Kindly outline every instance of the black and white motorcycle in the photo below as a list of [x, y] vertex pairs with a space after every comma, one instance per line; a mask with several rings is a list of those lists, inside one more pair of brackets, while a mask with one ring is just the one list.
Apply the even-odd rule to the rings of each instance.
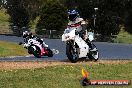
[[62, 36], [62, 41], [66, 42], [66, 54], [68, 58], [72, 63], [76, 63], [79, 59], [80, 58], [87, 58], [87, 57], [91, 60], [97, 61], [99, 58], [99, 54], [98, 50], [94, 44], [92, 42], [94, 38], [92, 34], [88, 33], [88, 37], [87, 37], [93, 48], [94, 46], [94, 48], [92, 51], [90, 48], [86, 42], [87, 41], [85, 41], [79, 36], [80, 35], [76, 33], [76, 28], [73, 27], [72, 29], [72, 27], [70, 28], [65, 29], [64, 34]]

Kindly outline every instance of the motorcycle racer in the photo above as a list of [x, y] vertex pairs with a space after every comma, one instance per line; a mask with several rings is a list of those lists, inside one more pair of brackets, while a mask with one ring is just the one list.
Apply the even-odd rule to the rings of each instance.
[[39, 42], [42, 46], [43, 47], [48, 47], [48, 46], [44, 41], [44, 40], [39, 38], [39, 37], [34, 36], [31, 32], [26, 31], [24, 32], [23, 33], [24, 43], [27, 43], [28, 39], [33, 39]]
[[76, 30], [77, 35], [79, 32], [80, 37], [82, 37], [82, 39], [86, 41], [86, 42], [89, 46], [91, 50], [95, 50], [94, 49], [93, 47], [88, 39], [87, 25], [83, 18], [80, 18], [79, 13], [75, 10], [69, 10], [68, 13], [68, 18], [69, 20], [67, 28], [74, 27], [78, 30]]

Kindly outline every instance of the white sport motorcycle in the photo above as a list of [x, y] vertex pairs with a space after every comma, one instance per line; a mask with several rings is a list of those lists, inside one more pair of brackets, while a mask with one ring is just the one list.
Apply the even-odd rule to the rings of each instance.
[[87, 39], [88, 37], [87, 41], [88, 39], [91, 44], [93, 48], [94, 46], [94, 50], [90, 50], [90, 48], [86, 42], [80, 37], [78, 33], [76, 33], [76, 28], [72, 27], [74, 28], [69, 28], [65, 29], [64, 34], [62, 36], [62, 41], [66, 42], [66, 54], [68, 58], [72, 63], [76, 63], [79, 59], [80, 58], [87, 58], [87, 57], [91, 60], [97, 61], [99, 57], [99, 53], [96, 47], [92, 42], [94, 38], [92, 34], [89, 33]]

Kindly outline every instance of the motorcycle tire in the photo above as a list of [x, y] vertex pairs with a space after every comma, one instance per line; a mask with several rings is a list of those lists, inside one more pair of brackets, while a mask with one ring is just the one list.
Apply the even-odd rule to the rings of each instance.
[[48, 49], [48, 57], [53, 57], [53, 53], [51, 49]]
[[29, 54], [33, 54], [34, 49], [30, 46], [28, 48], [28, 52]]
[[31, 48], [30, 46], [28, 50], [30, 51], [30, 55], [32, 53], [35, 57], [40, 58], [41, 58], [41, 49], [40, 51], [39, 47], [35, 46], [36, 48], [36, 49], [35, 51], [32, 45]]
[[66, 46], [66, 54], [68, 58], [72, 63], [76, 63], [78, 60], [79, 58], [77, 53], [75, 57], [74, 57], [73, 53], [74, 51], [72, 45], [71, 45], [67, 43]]

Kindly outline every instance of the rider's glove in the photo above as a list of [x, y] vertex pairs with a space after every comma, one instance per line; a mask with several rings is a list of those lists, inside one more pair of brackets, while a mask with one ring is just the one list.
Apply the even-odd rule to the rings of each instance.
[[77, 31], [75, 31], [75, 35], [78, 35], [80, 33]]

